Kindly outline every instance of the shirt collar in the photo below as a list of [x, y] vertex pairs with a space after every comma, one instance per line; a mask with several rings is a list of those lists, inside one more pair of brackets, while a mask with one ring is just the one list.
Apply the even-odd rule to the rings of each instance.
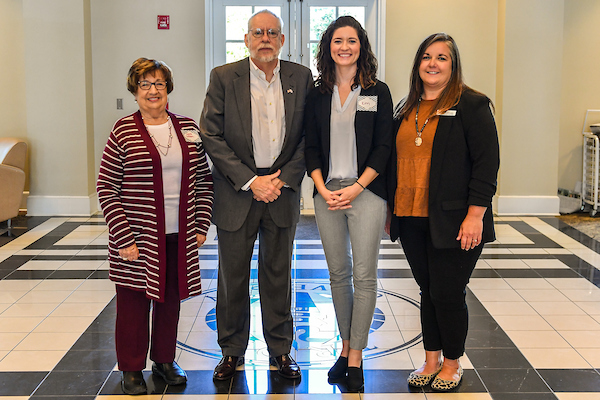
[[[266, 81], [266, 74], [256, 66], [251, 57], [248, 57], [248, 58], [250, 62], [250, 71], [256, 76]], [[278, 76], [280, 69], [280, 60], [279, 57], [277, 60], [277, 64], [273, 71], [273, 79], [274, 79]]]

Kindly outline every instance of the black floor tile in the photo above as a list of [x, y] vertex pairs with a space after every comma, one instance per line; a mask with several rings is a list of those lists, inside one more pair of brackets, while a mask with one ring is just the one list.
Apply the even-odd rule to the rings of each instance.
[[31, 260], [35, 256], [23, 255], [13, 255], [0, 262], [0, 269], [7, 270], [16, 270], [27, 262]]
[[[595, 369], [582, 369], [578, 370], [570, 369], [540, 369], [538, 371], [542, 377], [554, 392], [600, 392], [600, 374]], [[600, 393], [598, 393], [598, 397], [600, 398]]]
[[72, 347], [71, 350], [113, 350], [113, 352], [115, 348], [114, 335], [114, 324], [112, 330], [108, 332], [96, 332], [86, 331], [76, 342]]
[[3, 279], [10, 280], [42, 280], [48, 278], [55, 271], [51, 270], [20, 270], [16, 271], [7, 276]]
[[498, 269], [494, 271], [496, 271], [500, 277], [505, 278], [541, 278], [541, 275], [533, 269]]
[[467, 354], [474, 367], [478, 370], [481, 368], [530, 368], [530, 365], [520, 351], [516, 348], [510, 349], [468, 349]]
[[81, 395], [89, 396], [96, 395], [106, 380], [111, 371], [52, 371], [40, 386], [34, 393], [35, 396], [58, 396]]
[[541, 277], [546, 278], [580, 278], [583, 276], [576, 271], [572, 269], [553, 269], [534, 269]]
[[469, 329], [469, 330], [466, 342], [466, 349], [489, 349], [493, 348], [498, 349], [513, 349], [515, 346], [511, 339], [506, 335], [504, 331], [500, 329], [488, 330], [479, 330]]
[[487, 368], [479, 369], [478, 367], [477, 371], [490, 393], [542, 393], [551, 393], [550, 389], [538, 374], [533, 368]]
[[[166, 394], [204, 395], [209, 394], [227, 394], [231, 385], [231, 380], [223, 381], [213, 381], [212, 377], [213, 371], [211, 370], [196, 370], [192, 371], [186, 371], [188, 378], [186, 385], [167, 385], [165, 393]], [[154, 377], [154, 379], [160, 380], [160, 377]]]
[[[411, 388], [407, 384], [406, 380], [411, 371], [412, 370], [365, 370], [364, 373], [365, 384], [364, 391], [366, 393], [407, 393], [411, 392]], [[327, 370], [323, 370], [323, 379], [327, 379], [326, 374]], [[346, 389], [342, 384], [342, 388]]]
[[48, 277], [48, 279], [86, 279], [95, 271], [91, 270], [57, 270]]
[[97, 270], [91, 273], [88, 279], [109, 279], [109, 271], [107, 270]]
[[90, 350], [77, 350], [71, 349], [61, 360], [54, 369], [54, 371], [76, 371], [80, 370], [85, 371], [112, 371], [117, 362], [117, 360], [113, 341], [113, 348], [106, 350], [100, 350], [96, 349]]
[[470, 313], [469, 316], [469, 330], [486, 331], [490, 331], [501, 330], [498, 324], [491, 316], [487, 315], [474, 315]]
[[378, 278], [413, 278], [413, 275], [410, 269], [378, 269], [377, 272]]
[[65, 395], [57, 396], [51, 396], [41, 395], [39, 396], [35, 395], [30, 397], [30, 399], [45, 400], [94, 400], [98, 397], [94, 396], [63, 396]]
[[489, 269], [476, 269], [472, 272], [471, 278], [500, 278], [500, 275], [495, 271], [497, 270]]
[[[287, 379], [280, 376], [276, 370], [245, 370], [236, 372], [231, 382], [230, 394], [292, 394], [296, 391], [301, 390], [302, 378], [298, 379]], [[215, 389], [217, 387], [215, 382]]]
[[0, 372], [0, 396], [29, 396], [48, 374], [48, 372]]

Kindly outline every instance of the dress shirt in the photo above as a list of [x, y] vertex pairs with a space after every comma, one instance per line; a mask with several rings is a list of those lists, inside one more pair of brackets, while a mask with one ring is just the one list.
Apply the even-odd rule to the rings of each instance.
[[[266, 74], [256, 66], [250, 57], [250, 83], [253, 151], [255, 162], [257, 168], [270, 168], [281, 152], [285, 135], [285, 113], [283, 95], [280, 77], [280, 64], [279, 59], [273, 71], [273, 76], [270, 81], [266, 81]], [[256, 179], [256, 175], [243, 186], [241, 190], [248, 190], [251, 183]]]
[[333, 90], [331, 104], [330, 131], [330, 144], [329, 175], [326, 180], [327, 183], [332, 179], [346, 179], [358, 177], [358, 163], [356, 143], [355, 118], [357, 110], [357, 105], [358, 95], [361, 90], [360, 85], [350, 92], [342, 106], [338, 87], [336, 84]]

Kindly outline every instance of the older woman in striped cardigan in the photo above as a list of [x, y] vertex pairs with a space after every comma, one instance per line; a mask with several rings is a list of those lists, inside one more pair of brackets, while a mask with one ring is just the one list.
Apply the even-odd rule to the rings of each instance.
[[[119, 369], [122, 373], [122, 390], [128, 394], [142, 394], [148, 391], [141, 371], [145, 368], [149, 346], [153, 373], [172, 385], [183, 384], [187, 379], [185, 372], [175, 362], [175, 347], [181, 300], [201, 293], [201, 282], [197, 248], [204, 243], [210, 223], [213, 198], [212, 179], [196, 123], [191, 119], [167, 111], [167, 96], [173, 89], [172, 73], [169, 67], [161, 61], [140, 58], [133, 63], [128, 74], [127, 87], [134, 96], [139, 107], [138, 111], [117, 121], [111, 132], [103, 154], [97, 185], [97, 193], [109, 230], [109, 246], [110, 279], [115, 282], [117, 295], [116, 348]], [[151, 339], [149, 333], [151, 303], [153, 306]]]

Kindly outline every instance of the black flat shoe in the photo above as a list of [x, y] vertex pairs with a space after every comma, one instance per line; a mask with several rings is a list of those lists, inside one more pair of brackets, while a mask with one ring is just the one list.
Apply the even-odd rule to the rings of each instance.
[[348, 367], [347, 372], [347, 387], [350, 392], [358, 392], [364, 388], [364, 376], [363, 371], [362, 364], [361, 362], [361, 367]]
[[342, 379], [346, 377], [348, 366], [348, 358], [346, 357], [340, 356], [335, 363], [331, 368], [328, 373], [329, 380], [333, 381]]
[[237, 366], [244, 365], [244, 357], [230, 356], [223, 356], [217, 366], [215, 367], [213, 375], [213, 379], [218, 380], [226, 380], [231, 378], [235, 374]]
[[170, 385], [180, 385], [186, 383], [187, 379], [186, 373], [179, 367], [177, 363], [173, 361], [174, 362], [168, 363], [158, 363], [154, 362], [152, 366], [152, 372], [157, 375], [163, 378], [166, 383]]
[[301, 373], [300, 368], [293, 358], [289, 354], [286, 354], [270, 358], [270, 364], [277, 367], [279, 375], [291, 379], [296, 379], [301, 377]]
[[138, 395], [147, 394], [147, 388], [146, 383], [143, 377], [142, 371], [122, 371], [122, 375], [121, 384], [122, 390], [125, 394], [132, 395]]

